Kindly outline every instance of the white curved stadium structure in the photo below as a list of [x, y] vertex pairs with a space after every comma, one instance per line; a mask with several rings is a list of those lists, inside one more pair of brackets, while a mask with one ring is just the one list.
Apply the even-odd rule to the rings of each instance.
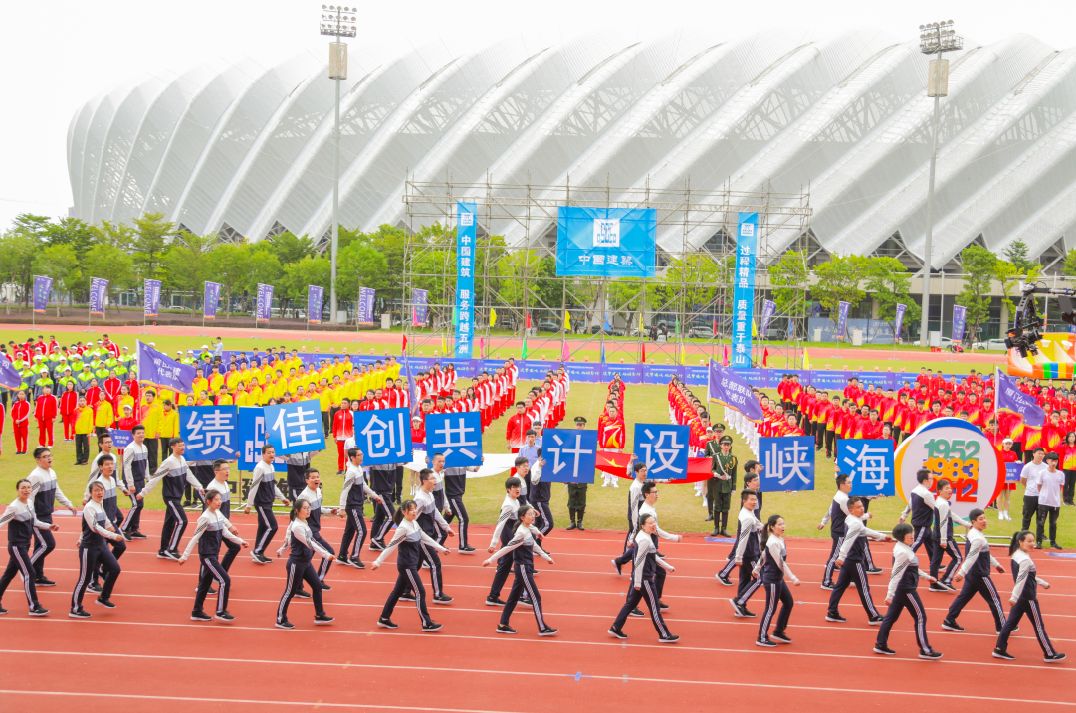
[[[557, 46], [528, 47], [526, 40], [507, 42], [461, 57], [440, 48], [422, 48], [389, 63], [354, 51], [341, 97], [341, 225], [363, 229], [402, 221], [404, 180], [505, 183], [680, 187], [712, 192], [727, 184], [740, 191], [810, 192], [811, 238], [826, 252], [896, 255], [913, 262], [923, 249], [932, 100], [925, 96], [926, 60], [915, 44], [864, 31], [821, 43], [763, 35], [722, 43], [681, 34], [626, 45], [593, 36]], [[154, 77], [93, 99], [78, 112], [68, 130], [68, 160], [75, 215], [89, 221], [120, 221], [155, 211], [192, 231], [262, 238], [284, 230], [321, 237], [329, 228], [332, 164], [333, 89], [323, 56], [309, 53], [269, 68], [248, 61], [220, 68], [201, 67], [175, 77]], [[1076, 244], [1076, 50], [1057, 51], [1025, 35], [969, 48], [952, 56], [950, 95], [944, 100], [937, 181], [933, 267], [942, 269], [973, 241], [999, 252], [1016, 239], [1029, 244], [1031, 256], [1049, 263]], [[789, 245], [801, 236], [770, 235], [771, 249]], [[680, 246], [680, 229], [658, 237], [663, 244]], [[691, 244], [702, 245], [710, 235], [692, 235]], [[523, 237], [504, 225], [510, 243]]]

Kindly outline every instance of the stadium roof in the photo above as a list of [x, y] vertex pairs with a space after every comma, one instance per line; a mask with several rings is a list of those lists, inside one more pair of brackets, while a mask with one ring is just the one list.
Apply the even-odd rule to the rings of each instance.
[[[451, 56], [439, 46], [424, 47], [387, 63], [355, 52], [342, 90], [341, 224], [365, 229], [404, 220], [404, 180], [502, 183], [676, 188], [794, 193], [810, 190], [811, 239], [829, 253], [896, 254], [913, 263], [923, 247], [932, 99], [925, 97], [926, 60], [916, 46], [876, 32], [858, 32], [821, 43], [768, 34], [722, 43], [682, 33], [631, 44], [592, 36], [556, 46], [529, 47], [526, 41], [507, 41], [466, 56]], [[121, 220], [156, 211], [191, 230], [263, 238], [284, 230], [321, 237], [328, 231], [332, 177], [333, 88], [322, 56], [304, 54], [276, 66], [264, 67], [248, 61], [222, 67], [198, 67], [180, 76], [149, 78], [88, 101], [70, 123], [67, 149], [76, 216], [92, 221]], [[975, 241], [999, 252], [1019, 238], [1040, 258], [1076, 245], [1076, 50], [1057, 51], [1025, 35], [953, 54], [949, 97], [944, 100], [937, 182], [934, 268], [943, 267]], [[795, 227], [770, 235], [769, 250], [785, 249], [801, 237]], [[684, 237], [680, 228], [658, 232], [662, 246], [677, 251]], [[522, 228], [508, 223], [486, 227], [518, 243]], [[702, 246], [712, 235], [689, 234], [690, 245]]]

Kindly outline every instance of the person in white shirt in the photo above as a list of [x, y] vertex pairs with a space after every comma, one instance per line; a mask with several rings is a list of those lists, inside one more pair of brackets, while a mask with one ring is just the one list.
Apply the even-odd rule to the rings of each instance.
[[1008, 637], [1015, 630], [1021, 618], [1026, 614], [1033, 625], [1034, 630], [1044, 656], [1044, 663], [1056, 663], [1065, 659], [1066, 654], [1055, 651], [1045, 629], [1037, 598], [1037, 588], [1050, 589], [1049, 583], [1037, 577], [1037, 571], [1030, 555], [1035, 543], [1032, 533], [1025, 530], [1014, 534], [1009, 549], [1014, 586], [1010, 598], [1011, 608], [1008, 616], [999, 634], [992, 656], [999, 659], [1010, 660], [1016, 658], [1007, 652]]
[[[656, 481], [648, 481], [643, 485], [642, 492], [643, 503], [639, 506], [639, 517], [645, 514], [651, 515], [655, 524], [654, 537], [652, 537], [656, 548], [659, 544], [658, 538], [678, 543], [682, 540], [682, 536], [664, 531], [660, 526], [656, 509], [656, 503], [659, 493]], [[655, 592], [658, 598], [659, 606], [662, 610], [668, 609], [668, 605], [661, 601], [666, 577], [664, 569], [659, 568], [655, 572]], [[659, 552], [658, 557], [663, 555]]]
[[893, 566], [885, 600], [888, 606], [887, 612], [881, 624], [873, 651], [878, 654], [887, 655], [895, 655], [895, 651], [888, 647], [889, 633], [904, 609], [908, 610], [915, 620], [915, 635], [920, 650], [919, 657], [926, 660], [936, 660], [941, 658], [942, 654], [932, 649], [927, 638], [926, 625], [926, 610], [917, 591], [920, 576], [936, 583], [936, 578], [919, 568], [918, 556], [912, 548], [914, 537], [914, 529], [911, 525], [900, 523], [893, 529], [892, 536], [895, 541], [893, 553]]
[[509, 542], [483, 562], [483, 566], [488, 566], [496, 562], [502, 557], [511, 556], [513, 560], [514, 582], [505, 605], [496, 632], [503, 634], [516, 634], [516, 630], [509, 625], [511, 616], [525, 591], [529, 596], [529, 600], [537, 623], [539, 636], [555, 636], [558, 630], [547, 625], [542, 612], [542, 598], [534, 578], [533, 555], [538, 555], [551, 564], [555, 561], [538, 544], [541, 534], [534, 524], [538, 511], [532, 506], [522, 506], [518, 513], [519, 524]]
[[1062, 490], [1065, 480], [1065, 473], [1058, 468], [1059, 454], [1051, 452], [1045, 456], [1046, 469], [1039, 474], [1039, 485], [1037, 505], [1036, 530], [1036, 549], [1041, 549], [1043, 544], [1045, 524], [1049, 520], [1049, 533], [1050, 547], [1058, 550], [1062, 549], [1057, 542], [1057, 521], [1061, 507]]
[[1037, 514], [1040, 476], [1048, 468], [1044, 462], [1045, 451], [1042, 447], [1034, 449], [1032, 461], [1025, 464], [1021, 470], [1020, 479], [1025, 488], [1023, 499], [1021, 530], [1029, 529], [1032, 519]]
[[[40, 529], [54, 532], [60, 530], [59, 525], [42, 521], [37, 518], [30, 496], [32, 487], [30, 481], [24, 478], [19, 480], [16, 485], [18, 496], [4, 511], [0, 518], [0, 527], [7, 525], [9, 562], [0, 579], [0, 599], [6, 591], [8, 586], [17, 574], [21, 574], [24, 592], [28, 604], [30, 616], [40, 617], [48, 615], [48, 610], [41, 606], [38, 597], [29, 552], [33, 537], [33, 530]], [[6, 614], [7, 610], [0, 606], [0, 615]]]

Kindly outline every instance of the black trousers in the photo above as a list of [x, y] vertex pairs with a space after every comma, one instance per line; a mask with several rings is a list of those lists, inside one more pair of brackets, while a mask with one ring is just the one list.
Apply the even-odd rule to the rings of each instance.
[[963, 586], [947, 612], [947, 619], [955, 622], [965, 606], [971, 601], [975, 594], [979, 594], [987, 604], [995, 623], [995, 629], [1001, 631], [1003, 624], [1003, 616], [1000, 597], [990, 577], [971, 573], [964, 579]]
[[227, 550], [227, 551], [224, 557], [221, 561], [221, 565], [226, 571], [229, 570], [236, 557], [240, 553], [241, 549], [240, 545], [224, 538], [223, 543]]
[[372, 541], [376, 540], [379, 544], [384, 545], [384, 539], [391, 527], [392, 523], [392, 514], [391, 503], [393, 503], [393, 493], [390, 491], [376, 491], [378, 495], [382, 497], [382, 503], [372, 502], [374, 512], [370, 527], [370, 536]]
[[1039, 505], [1037, 509], [1036, 526], [1036, 539], [1040, 546], [1044, 538], [1044, 530], [1048, 521], [1049, 540], [1051, 544], [1056, 543], [1057, 521], [1060, 511], [1059, 507]]
[[80, 465], [88, 463], [90, 453], [89, 434], [76, 434], [75, 441], [76, 465]]
[[[122, 530], [126, 533], [134, 532], [139, 530], [141, 513], [144, 508], [144, 501], [130, 495], [131, 505], [122, 523]], [[135, 477], [134, 482], [136, 493], [141, 491], [144, 487], [145, 483], [144, 479]]]
[[397, 465], [395, 470], [394, 479], [394, 487], [393, 496], [390, 502], [401, 503], [402, 499], [404, 475], [404, 469], [403, 465]]
[[920, 547], [925, 547], [928, 556], [928, 560], [932, 561], [937, 555], [938, 546], [933, 534], [932, 527], [923, 527], [915, 528], [912, 546], [913, 552], [917, 552]]
[[859, 561], [850, 561], [846, 560], [840, 570], [837, 581], [830, 596], [828, 606], [828, 613], [832, 615], [838, 614], [838, 607], [845, 591], [851, 584], [855, 584], [858, 593], [863, 607], [870, 618], [880, 617], [871, 597], [868, 580], [864, 563]]
[[501, 615], [500, 624], [505, 626], [509, 624], [511, 616], [521, 597], [525, 592], [532, 606], [537, 625], [540, 631], [547, 628], [543, 616], [541, 606], [541, 595], [534, 580], [533, 569], [518, 563], [514, 563], [514, 581]]
[[188, 524], [188, 519], [180, 503], [180, 499], [168, 498], [164, 500], [166, 511], [161, 533], [161, 551], [177, 551], [183, 534]]
[[553, 515], [548, 501], [536, 501], [532, 505], [539, 510], [541, 523], [539, 527], [540, 532], [544, 535], [548, 534], [554, 527]]
[[1063, 487], [1063, 502], [1066, 504], [1072, 505], [1074, 501], [1074, 495], [1076, 495], [1076, 470], [1065, 470], [1065, 481]]
[[1021, 525], [1021, 530], [1029, 530], [1033, 517], [1037, 516], [1038, 506], [1038, 495], [1031, 496], [1023, 495], [1023, 503]]
[[510, 553], [499, 558], [489, 594], [489, 598], [499, 598], [513, 565], [513, 555]]
[[213, 581], [217, 582], [217, 603], [216, 610], [218, 614], [227, 610], [228, 599], [231, 580], [225, 565], [218, 561], [217, 556], [200, 556], [201, 564], [193, 611], [202, 611], [207, 594]]
[[367, 536], [367, 528], [364, 516], [363, 507], [346, 507], [345, 512], [345, 525], [341, 542], [339, 556], [361, 561], [361, 547]]
[[255, 507], [258, 517], [258, 522], [254, 549], [252, 553], [264, 555], [266, 549], [272, 540], [279, 528], [271, 503], [270, 505], [256, 505]]
[[422, 556], [422, 560], [430, 566], [431, 583], [434, 597], [439, 597], [443, 595], [443, 571], [442, 566], [438, 552], [428, 545], [423, 542], [419, 544]]
[[463, 495], [446, 498], [450, 509], [450, 512], [446, 520], [450, 525], [457, 517], [459, 521], [459, 533], [458, 537], [459, 547], [463, 548], [468, 546], [468, 530], [470, 519], [465, 505]]
[[1045, 629], [1040, 609], [1036, 599], [1021, 596], [1010, 610], [996, 642], [996, 648], [1006, 651], [1009, 637], [1025, 614], [1032, 623], [1039, 644], [1045, 656], [1053, 655], [1055, 651]]
[[304, 580], [310, 585], [312, 597], [316, 615], [324, 615], [322, 582], [310, 561], [290, 558], [286, 564], [287, 575], [285, 591], [278, 606], [277, 618], [278, 622], [286, 620], [288, 608], [295, 594], [300, 591]]
[[[56, 540], [51, 531], [34, 528], [34, 547], [30, 560], [35, 572], [36, 579], [40, 579], [44, 578], [44, 570], [45, 558], [56, 548]], [[51, 515], [48, 519], [39, 517], [42, 521], [51, 523]]]
[[288, 498], [294, 503], [306, 487], [306, 472], [309, 466], [303, 465], [301, 466], [297, 465], [287, 464], [287, 479]]
[[765, 605], [760, 623], [759, 636], [760, 641], [767, 640], [769, 633], [769, 627], [779, 602], [781, 607], [774, 624], [774, 632], [783, 633], [786, 629], [794, 603], [794, 600], [786, 583], [782, 580], [775, 583], [764, 583], [760, 585], [765, 591]]
[[145, 438], [144, 443], [147, 450], [148, 468], [148, 472], [151, 474], [156, 472], [158, 464], [158, 439], [154, 438]]
[[638, 608], [640, 602], [645, 601], [656, 631], [662, 636], [669, 636], [670, 633], [663, 619], [658, 601], [659, 598], [656, 591], [655, 581], [644, 577], [639, 588], [632, 587], [623, 607], [618, 614], [613, 624], [614, 629], [621, 630], [631, 612]]
[[[333, 561], [336, 558], [333, 556], [322, 559], [318, 568], [318, 574], [319, 578], [323, 583], [326, 578]], [[332, 555], [336, 555], [334, 549], [321, 534], [320, 530], [316, 530], [312, 528], [312, 532], [314, 539]]]
[[737, 602], [745, 606], [747, 602], [754, 593], [759, 587], [762, 581], [751, 577], [757, 558], [745, 558], [739, 568], [737, 591]]
[[416, 600], [416, 605], [421, 621], [424, 626], [431, 624], [432, 620], [429, 614], [426, 602], [426, 593], [417, 569], [398, 569], [398, 575], [394, 586], [381, 612], [381, 618], [390, 619], [397, 603], [402, 595], [408, 592], [414, 592]]
[[[930, 572], [933, 577], [946, 584], [949, 584], [956, 569], [962, 563], [963, 559], [960, 549], [954, 542], [948, 540], [943, 548], [939, 543], [935, 550], [935, 554], [930, 560]], [[942, 557], [947, 554], [950, 560], [943, 574], [939, 576], [940, 568]]]
[[844, 535], [836, 535], [831, 532], [831, 550], [824, 569], [822, 580], [823, 583], [832, 586], [833, 580], [833, 573], [835, 568], [835, 564], [839, 554], [840, 547], [842, 546], [844, 539]]
[[0, 599], [3, 595], [17, 573], [22, 576], [23, 588], [30, 610], [39, 605], [37, 594], [33, 569], [28, 545], [13, 545], [9, 543], [8, 548], [9, 558], [7, 566], [0, 578]]
[[[167, 458], [171, 453], [169, 445], [171, 438], [160, 437], [158, 440], [160, 445], [161, 462], [162, 461]], [[156, 468], [154, 466], [150, 472], [155, 472]], [[147, 439], [147, 441], [151, 439]]]
[[105, 544], [101, 543], [90, 546], [79, 545], [80, 572], [72, 595], [71, 610], [81, 609], [85, 593], [98, 566], [103, 566], [105, 573], [105, 578], [99, 598], [104, 599], [109, 599], [121, 569], [112, 552]]
[[881, 624], [876, 641], [877, 645], [882, 647], [887, 646], [890, 631], [900, 616], [904, 609], [908, 610], [915, 620], [914, 628], [917, 642], [921, 653], [925, 653], [932, 650], [927, 637], [925, 609], [916, 589], [906, 590], [898, 588]]

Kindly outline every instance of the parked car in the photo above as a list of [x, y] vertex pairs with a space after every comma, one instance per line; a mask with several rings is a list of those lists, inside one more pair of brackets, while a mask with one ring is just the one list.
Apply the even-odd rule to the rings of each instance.
[[595, 335], [603, 334], [606, 336], [624, 336], [624, 330], [613, 328], [607, 330], [598, 325], [594, 325], [589, 330], [590, 334]]
[[1000, 351], [1005, 351], [1005, 338], [996, 338], [988, 340], [977, 342], [973, 344], [973, 349], [977, 350]]
[[552, 319], [540, 319], [537, 324], [537, 328], [539, 332], [546, 332], [559, 333], [562, 328], [562, 324]]

